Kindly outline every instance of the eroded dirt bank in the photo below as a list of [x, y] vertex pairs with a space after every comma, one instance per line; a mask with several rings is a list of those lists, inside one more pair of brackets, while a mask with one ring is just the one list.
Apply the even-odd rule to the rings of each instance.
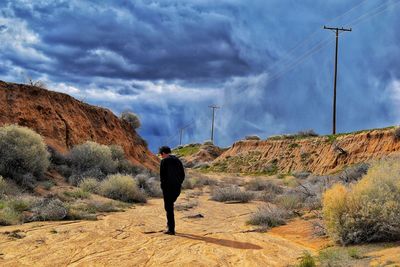
[[238, 172], [251, 173], [263, 172], [272, 174], [277, 172], [279, 173], [310, 172], [314, 174], [326, 174], [341, 170], [346, 166], [370, 160], [377, 160], [384, 157], [400, 153], [400, 140], [396, 139], [394, 135], [394, 128], [389, 129], [371, 130], [358, 133], [327, 137], [319, 137], [300, 139], [266, 140], [258, 141], [251, 140], [239, 141], [233, 144], [231, 148], [226, 151], [213, 162], [212, 170], [234, 173]]

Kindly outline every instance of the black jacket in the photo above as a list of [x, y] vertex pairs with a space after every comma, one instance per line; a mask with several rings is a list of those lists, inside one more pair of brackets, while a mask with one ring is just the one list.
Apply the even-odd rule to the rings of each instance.
[[161, 160], [160, 169], [160, 175], [161, 187], [163, 191], [172, 192], [176, 191], [181, 188], [181, 184], [182, 184], [185, 177], [184, 167], [181, 161], [176, 157], [170, 154], [170, 156]]

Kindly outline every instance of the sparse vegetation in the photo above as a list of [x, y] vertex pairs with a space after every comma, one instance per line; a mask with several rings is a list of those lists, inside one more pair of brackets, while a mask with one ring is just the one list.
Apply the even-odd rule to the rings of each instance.
[[141, 124], [140, 120], [137, 114], [133, 113], [134, 112], [124, 111], [126, 112], [122, 112], [121, 116], [121, 120], [125, 121], [135, 130], [139, 128], [140, 128]]
[[6, 126], [0, 127], [0, 175], [10, 178], [17, 182], [19, 184], [33, 189], [36, 180], [42, 176], [49, 166], [49, 153], [48, 153], [42, 137], [38, 134], [28, 128], [15, 125], [10, 125]]
[[258, 136], [256, 135], [248, 135], [250, 136], [246, 136], [245, 139], [246, 140], [256, 140], [257, 141], [262, 139]]
[[199, 152], [201, 145], [199, 144], [194, 144], [192, 145], [187, 145], [179, 148], [179, 147], [173, 150], [172, 153], [180, 157], [184, 157], [192, 155], [198, 152]]
[[231, 187], [218, 188], [214, 189], [212, 193], [212, 200], [218, 201], [221, 202], [228, 202], [228, 201], [245, 203], [250, 201], [254, 198], [254, 194], [251, 192], [244, 191], [240, 190], [240, 188], [236, 186], [229, 186]]
[[323, 200], [323, 211], [328, 233], [337, 241], [343, 244], [360, 243], [364, 242], [400, 240], [400, 167], [399, 158], [377, 162], [371, 167], [366, 176], [358, 182], [348, 187], [338, 184], [325, 192]]

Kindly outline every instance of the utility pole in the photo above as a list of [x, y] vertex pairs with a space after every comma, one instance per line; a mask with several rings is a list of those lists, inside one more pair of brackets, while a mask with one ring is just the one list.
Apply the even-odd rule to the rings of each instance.
[[212, 120], [211, 135], [211, 142], [214, 143], [214, 123], [215, 113], [215, 109], [217, 109], [221, 108], [215, 105], [211, 105], [211, 106], [208, 107], [211, 108], [212, 108]]
[[182, 145], [182, 137], [184, 128], [180, 128], [180, 140], [179, 145]]
[[335, 31], [336, 33], [336, 42], [335, 61], [334, 81], [334, 85], [333, 104], [333, 123], [332, 134], [336, 134], [336, 95], [337, 79], [337, 75], [338, 55], [338, 48], [339, 32], [341, 31], [345, 32], [345, 31], [349, 32], [353, 30], [351, 28], [349, 29], [333, 27], [328, 27], [324, 26], [324, 29], [329, 30]]

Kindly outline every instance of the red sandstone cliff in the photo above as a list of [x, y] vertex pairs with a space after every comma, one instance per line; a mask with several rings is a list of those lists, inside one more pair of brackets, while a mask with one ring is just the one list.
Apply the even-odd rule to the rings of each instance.
[[346, 166], [366, 161], [378, 159], [395, 154], [400, 152], [400, 141], [394, 138], [394, 128], [389, 129], [373, 130], [358, 133], [342, 135], [337, 136], [334, 141], [328, 137], [319, 137], [300, 139], [267, 140], [259, 141], [246, 140], [234, 143], [232, 147], [226, 151], [213, 162], [212, 169], [219, 171], [232, 172], [243, 172], [252, 173], [269, 172], [290, 173], [308, 171], [317, 174], [322, 174], [331, 173], [342, 169]]
[[156, 171], [159, 160], [156, 156], [149, 151], [145, 142], [132, 128], [131, 126], [114, 115], [110, 110], [90, 105], [82, 102], [66, 94], [50, 91], [36, 87], [25, 85], [9, 83], [0, 81], [0, 125], [11, 124], [16, 124], [28, 127], [34, 130], [43, 136], [47, 144], [52, 146], [61, 152], [66, 152], [73, 146], [89, 140], [108, 145], [115, 144], [122, 146], [129, 160], [135, 164]]

